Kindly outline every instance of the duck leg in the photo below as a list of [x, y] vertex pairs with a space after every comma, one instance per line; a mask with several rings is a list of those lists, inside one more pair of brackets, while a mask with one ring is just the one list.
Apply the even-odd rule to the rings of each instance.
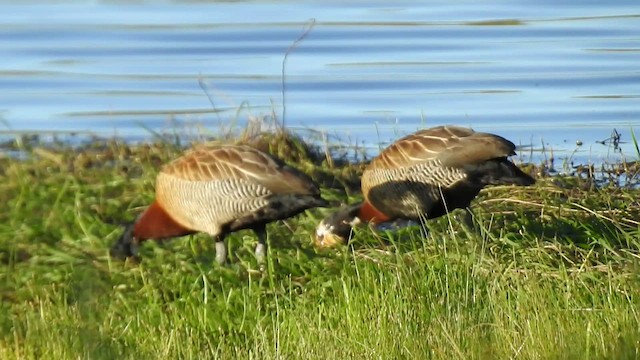
[[450, 231], [456, 235], [465, 234], [470, 237], [472, 234], [476, 234], [476, 227], [474, 221], [475, 215], [470, 207], [466, 207], [457, 209], [453, 212], [449, 213], [449, 219]]
[[258, 242], [255, 249], [255, 254], [258, 264], [264, 264], [265, 262], [267, 249], [266, 238], [266, 225], [261, 225], [254, 228], [255, 233], [256, 233], [258, 238]]
[[466, 207], [465, 206], [464, 211], [461, 215], [462, 224], [466, 227], [468, 231], [473, 232], [471, 233], [475, 232], [475, 222], [474, 224], [475, 215], [473, 211], [470, 207]]
[[221, 265], [225, 265], [227, 258], [227, 250], [226, 245], [224, 241], [224, 237], [225, 236], [221, 235], [217, 237], [216, 238], [216, 253], [215, 258], [217, 263]]

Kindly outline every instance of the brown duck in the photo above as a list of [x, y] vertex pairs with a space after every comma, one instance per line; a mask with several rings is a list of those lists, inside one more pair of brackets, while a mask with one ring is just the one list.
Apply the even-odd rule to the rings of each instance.
[[522, 171], [506, 158], [515, 154], [515, 144], [497, 135], [478, 132], [468, 128], [453, 126], [441, 126], [424, 129], [400, 139], [382, 151], [367, 167], [362, 175], [361, 184], [364, 202], [343, 207], [323, 220], [316, 229], [316, 245], [326, 247], [345, 242], [349, 237], [352, 227], [361, 222], [377, 224], [398, 219], [416, 220], [437, 218], [456, 208], [467, 208], [482, 188], [488, 185], [530, 185], [535, 183], [534, 179]]
[[248, 146], [210, 146], [203, 145], [195, 148], [162, 168], [156, 180], [156, 197], [154, 201], [123, 234], [112, 247], [110, 255], [120, 258], [135, 256], [140, 243], [148, 239], [165, 239], [200, 232], [207, 233], [216, 239], [216, 259], [218, 263], [226, 262], [225, 236], [232, 232], [243, 229], [251, 229], [257, 234], [258, 242], [254, 253], [261, 263], [266, 255], [266, 224], [296, 215], [309, 208], [327, 206], [327, 202], [321, 198], [319, 189], [307, 176], [272, 156]]

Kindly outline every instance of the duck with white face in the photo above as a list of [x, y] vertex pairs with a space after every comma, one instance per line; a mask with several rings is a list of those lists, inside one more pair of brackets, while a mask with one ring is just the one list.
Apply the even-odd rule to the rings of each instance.
[[344, 206], [321, 221], [316, 228], [315, 235], [315, 244], [319, 247], [333, 247], [338, 245], [347, 243], [351, 236], [353, 227], [354, 227], [362, 222], [358, 216], [362, 203]]
[[332, 213], [321, 221], [316, 228], [315, 237], [315, 245], [321, 248], [334, 247], [338, 245], [348, 243], [353, 234], [353, 228], [359, 225], [368, 224], [377, 230], [395, 230], [420, 224], [412, 220], [404, 219], [397, 219], [393, 221], [382, 222], [362, 211], [364, 202], [360, 202], [355, 204], [342, 206], [338, 211]]
[[144, 241], [152, 239], [161, 240], [201, 232], [210, 234], [216, 240], [216, 261], [220, 264], [226, 263], [227, 253], [225, 238], [230, 233], [244, 229], [251, 229], [256, 233], [258, 240], [255, 251], [257, 261], [264, 265], [266, 254], [266, 227], [269, 223], [294, 216], [312, 208], [329, 206], [329, 202], [322, 198], [318, 186], [308, 176], [272, 155], [246, 145], [233, 145], [206, 144], [196, 146], [182, 156], [163, 166], [156, 179], [156, 198], [151, 204], [132, 224], [128, 225], [122, 235], [113, 246], [110, 253], [114, 258], [136, 258], [139, 246]]
[[375, 225], [398, 219], [419, 221], [440, 217], [457, 208], [467, 209], [483, 187], [490, 185], [512, 185], [527, 186], [535, 183], [535, 179], [518, 168], [508, 157], [515, 154], [515, 144], [495, 134], [476, 132], [468, 128], [453, 126], [441, 126], [418, 131], [395, 142], [381, 152], [367, 167], [362, 175], [361, 184], [364, 201], [353, 205], [344, 206], [322, 220], [316, 229], [316, 246], [329, 247], [348, 242], [353, 226], [364, 223]]

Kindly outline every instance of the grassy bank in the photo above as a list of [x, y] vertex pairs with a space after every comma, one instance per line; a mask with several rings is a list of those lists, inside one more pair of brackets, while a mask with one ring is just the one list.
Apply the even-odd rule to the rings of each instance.
[[[313, 210], [291, 220], [270, 225], [269, 273], [259, 274], [253, 256], [254, 236], [249, 232], [234, 233], [227, 241], [235, 253], [228, 267], [214, 266], [214, 246], [205, 234], [159, 244], [151, 242], [144, 246], [140, 265], [109, 260], [108, 247], [120, 234], [118, 223], [133, 219], [153, 197], [154, 178], [160, 165], [180, 153], [175, 147], [161, 144], [131, 147], [111, 142], [81, 152], [32, 148], [27, 159], [0, 158], [0, 359], [76, 359], [301, 358], [520, 359], [634, 359], [640, 357], [640, 227], [640, 190], [611, 185], [600, 188], [578, 177], [542, 179], [532, 188], [490, 188], [476, 202], [474, 229], [470, 232], [458, 224], [457, 214], [429, 222], [430, 235], [424, 240], [416, 227], [377, 233], [360, 228], [350, 246], [332, 250], [317, 251], [310, 245], [314, 227], [328, 210]], [[355, 200], [353, 181], [361, 167], [348, 167], [306, 154], [300, 149], [290, 157], [266, 142], [265, 147], [290, 159], [324, 185], [328, 199]]]

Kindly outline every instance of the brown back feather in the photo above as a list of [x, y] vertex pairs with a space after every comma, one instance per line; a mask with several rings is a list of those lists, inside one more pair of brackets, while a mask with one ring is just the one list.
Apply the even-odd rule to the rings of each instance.
[[187, 152], [186, 154], [163, 167], [161, 172], [188, 181], [209, 181], [229, 179], [241, 179], [262, 185], [275, 194], [301, 194], [310, 195], [319, 194], [319, 190], [309, 177], [297, 170], [286, 165], [279, 159], [246, 145], [200, 145]]
[[368, 168], [389, 169], [408, 167], [418, 164], [435, 160], [440, 160], [443, 167], [459, 167], [484, 161], [495, 158], [510, 156], [514, 154], [515, 144], [497, 135], [476, 132], [468, 128], [453, 126], [439, 126], [421, 130], [400, 139], [382, 151], [370, 164]]

